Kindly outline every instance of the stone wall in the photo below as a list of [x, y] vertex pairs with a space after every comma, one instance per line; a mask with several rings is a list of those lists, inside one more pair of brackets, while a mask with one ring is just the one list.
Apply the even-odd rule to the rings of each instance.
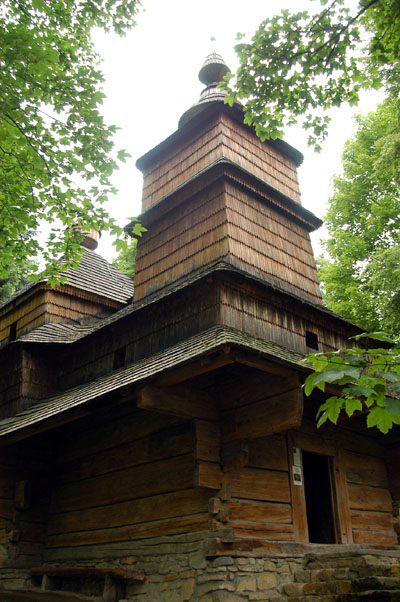
[[[44, 562], [48, 566], [66, 566], [99, 568], [112, 567], [144, 575], [144, 582], [127, 581], [124, 595], [118, 602], [183, 602], [191, 600], [205, 602], [249, 602], [255, 600], [303, 602], [326, 602], [358, 600], [360, 596], [370, 600], [400, 600], [400, 550], [364, 550], [358, 546], [330, 546], [306, 544], [282, 544], [281, 548], [274, 542], [274, 548], [255, 551], [235, 551], [235, 544], [225, 544], [225, 549], [231, 547], [231, 553], [209, 557], [210, 546], [209, 533], [200, 532], [184, 535], [154, 538], [133, 542], [68, 550], [60, 549], [51, 562]], [[28, 570], [23, 580], [22, 572], [10, 568], [2, 571], [2, 587], [10, 589], [30, 586]], [[91, 592], [76, 580], [62, 582], [62, 589], [100, 596], [99, 583]]]

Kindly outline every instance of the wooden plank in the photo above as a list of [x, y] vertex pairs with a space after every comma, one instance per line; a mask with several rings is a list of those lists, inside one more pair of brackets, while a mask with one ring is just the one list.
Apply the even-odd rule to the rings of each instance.
[[256, 521], [261, 524], [266, 523], [292, 523], [292, 509], [290, 504], [275, 503], [271, 502], [266, 502], [247, 500], [239, 500], [233, 499], [229, 501], [229, 507], [231, 512], [232, 520], [237, 520]]
[[248, 441], [244, 439], [239, 439], [232, 441], [223, 443], [221, 450], [221, 460], [224, 472], [228, 472], [240, 468], [248, 464], [249, 448]]
[[350, 514], [349, 495], [342, 449], [339, 449], [337, 453], [333, 456], [332, 463], [332, 469], [331, 480], [333, 487], [333, 508], [338, 520], [336, 521], [336, 536], [339, 540], [338, 543], [349, 544], [353, 544], [353, 526]]
[[387, 450], [386, 455], [386, 463], [390, 485], [390, 490], [392, 495], [395, 500], [400, 501], [400, 447], [395, 447]]
[[370, 485], [384, 488], [388, 488], [388, 482], [386, 468], [383, 460], [368, 455], [346, 452], [344, 455], [344, 461], [347, 480], [348, 482], [362, 485]]
[[54, 489], [52, 500], [52, 512], [63, 512], [83, 508], [95, 507], [101, 505], [185, 489], [193, 486], [193, 477], [194, 469], [193, 454], [186, 454], [167, 460], [163, 460], [139, 466], [76, 482], [64, 484]]
[[260, 437], [294, 428], [301, 424], [303, 408], [303, 394], [300, 388], [282, 394], [273, 398], [269, 398], [234, 410], [225, 412], [223, 419], [223, 441], [231, 441], [235, 439]]
[[272, 471], [248, 468], [242, 468], [227, 474], [227, 481], [231, 488], [231, 493], [234, 498], [248, 499], [269, 501], [286, 502], [290, 502], [290, 494], [288, 478], [288, 474], [284, 472]]
[[95, 530], [101, 528], [109, 528], [138, 523], [200, 513], [207, 510], [210, 492], [204, 489], [188, 489], [182, 491], [146, 497], [119, 503], [109, 504], [103, 506], [58, 514], [53, 514], [50, 518], [48, 528], [49, 535], [67, 532]]
[[249, 440], [248, 445], [249, 449], [248, 460], [248, 465], [254, 467], [270, 469], [275, 470], [288, 471], [288, 463], [286, 437], [282, 434], [278, 435], [273, 435]]
[[211, 462], [220, 462], [220, 428], [219, 424], [201, 420], [195, 420], [194, 426], [195, 430], [195, 444], [194, 442], [196, 459]]
[[349, 498], [350, 509], [359, 509], [388, 512], [392, 512], [392, 502], [390, 494], [388, 490], [371, 487], [348, 484]]
[[60, 454], [59, 461], [64, 462], [80, 458], [101, 451], [112, 448], [136, 439], [143, 438], [153, 433], [159, 432], [174, 425], [181, 423], [181, 419], [175, 417], [152, 412], [145, 412], [142, 410], [136, 410], [128, 415], [118, 416], [118, 413], [115, 418], [107, 417], [98, 423], [93, 415], [91, 427], [87, 430], [80, 432], [72, 428], [68, 439], [60, 450]]
[[212, 371], [235, 362], [235, 358], [230, 355], [229, 350], [225, 353], [223, 352], [215, 354], [213, 357], [204, 357], [178, 368], [169, 371], [161, 377], [157, 379], [157, 386], [167, 386], [181, 382], [202, 374]]
[[[277, 375], [270, 372], [272, 362], [266, 362], [263, 366], [263, 370], [256, 369], [250, 370], [243, 366], [235, 367], [237, 375], [232, 375], [221, 384], [221, 407], [225, 410], [229, 410], [241, 406], [270, 397], [274, 396], [293, 389], [300, 385], [298, 375], [291, 376], [289, 371], [287, 376], [283, 381], [282, 374]], [[244, 296], [239, 289], [234, 294], [240, 297], [242, 303], [245, 304]], [[246, 370], [247, 372], [244, 378], [241, 370]], [[251, 380], [251, 387], [249, 387], [249, 377]], [[227, 292], [224, 287], [223, 295]], [[262, 358], [258, 358], [259, 363]]]
[[319, 432], [315, 428], [315, 432], [311, 433], [307, 433], [297, 430], [292, 433], [292, 437], [294, 446], [310, 453], [323, 455], [334, 456], [337, 450], [337, 443], [331, 438], [325, 437], [323, 432]]
[[46, 566], [34, 567], [30, 569], [30, 574], [35, 576], [41, 576], [46, 575], [51, 577], [64, 576], [91, 576], [103, 578], [108, 575], [109, 575], [118, 580], [132, 580], [144, 582], [145, 577], [144, 571], [135, 570], [130, 568], [113, 567], [71, 566], [62, 565], [60, 566]]
[[86, 457], [75, 463], [76, 469], [72, 464], [72, 472], [67, 465], [64, 469], [63, 482], [70, 480], [84, 479], [142, 464], [172, 457], [193, 451], [193, 426], [187, 423], [154, 433], [143, 439], [139, 439]]
[[359, 510], [351, 510], [351, 519], [353, 528], [355, 529], [367, 531], [389, 531], [393, 530], [393, 522], [394, 520], [392, 514], [388, 512], [374, 512]]
[[294, 530], [293, 525], [278, 524], [262, 525], [255, 523], [248, 523], [244, 520], [239, 523], [232, 523], [235, 537], [256, 538], [260, 538], [269, 540], [284, 541], [294, 541]]
[[362, 450], [365, 454], [376, 457], [384, 458], [384, 448], [381, 440], [376, 439], [370, 435], [361, 433], [356, 431], [350, 427], [351, 421], [340, 427], [326, 423], [319, 429], [317, 429], [315, 419], [304, 417], [301, 427], [301, 432], [313, 435], [317, 435], [324, 444], [332, 446], [332, 450], [339, 445], [345, 450], [352, 451], [358, 453]]
[[185, 396], [176, 394], [173, 390], [160, 389], [152, 385], [147, 385], [138, 391], [137, 401], [137, 405], [140, 409], [157, 411], [185, 418], [197, 418], [205, 420], [214, 421], [218, 420], [218, 408], [215, 400], [210, 400], [209, 396], [205, 394], [202, 396], [201, 392], [187, 391]]
[[392, 531], [373, 531], [353, 530], [354, 538], [354, 543], [359, 544], [371, 544], [375, 545], [379, 544], [384, 545], [390, 545], [397, 549], [397, 535]]
[[234, 358], [236, 362], [260, 370], [262, 370], [268, 373], [282, 376], [290, 378], [293, 374], [291, 370], [282, 364], [276, 362], [272, 362], [263, 358], [258, 357], [254, 355], [246, 353], [234, 352]]
[[[2, 590], [1, 589], [2, 595], [7, 602], [32, 602], [37, 600], [43, 602], [44, 598], [43, 590], [39, 588], [31, 588], [6, 589]], [[88, 596], [67, 591], [54, 590], [52, 591], [46, 591], [46, 602], [103, 602], [103, 598], [99, 596]]]
[[194, 481], [194, 485], [197, 487], [203, 487], [211, 489], [218, 490], [222, 487], [223, 475], [220, 464], [207, 463], [199, 461], [196, 464], [196, 469]]
[[294, 540], [300, 542], [308, 542], [309, 540], [308, 528], [304, 487], [304, 479], [302, 485], [295, 484], [293, 478], [293, 470], [294, 460], [293, 449], [297, 446], [295, 442], [293, 433], [288, 433], [287, 438], [287, 455], [289, 462], [289, 473], [290, 495], [292, 506], [292, 517], [294, 529]]
[[208, 528], [209, 514], [207, 512], [186, 516], [175, 517], [158, 521], [150, 521], [119, 527], [108, 529], [98, 529], [91, 531], [87, 531], [68, 533], [50, 536], [47, 544], [49, 548], [90, 545], [123, 541], [183, 533], [189, 533], [193, 531], [200, 531]]

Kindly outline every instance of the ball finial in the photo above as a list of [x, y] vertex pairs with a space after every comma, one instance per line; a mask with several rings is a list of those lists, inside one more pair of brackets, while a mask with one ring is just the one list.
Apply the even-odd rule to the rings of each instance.
[[[203, 84], [207, 85], [216, 84], [221, 81], [225, 75], [229, 72], [229, 68], [224, 61], [221, 55], [214, 51], [208, 55], [199, 73], [199, 79]], [[211, 40], [216, 40], [212, 36]]]

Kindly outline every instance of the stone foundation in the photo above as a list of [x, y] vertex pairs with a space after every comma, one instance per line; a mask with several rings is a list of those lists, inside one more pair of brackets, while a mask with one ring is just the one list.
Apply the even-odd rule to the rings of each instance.
[[[230, 555], [206, 556], [210, 547], [207, 533], [192, 534], [86, 548], [55, 550], [44, 562], [46, 566], [103, 567], [115, 567], [144, 573], [145, 578], [143, 584], [127, 580], [124, 596], [119, 602], [183, 602], [191, 600], [206, 602], [240, 602], [257, 600], [303, 602], [368, 600], [400, 600], [400, 551], [364, 550], [357, 546], [329, 546], [305, 544], [282, 544], [280, 551], [276, 543], [272, 545], [271, 552], [235, 552], [233, 544]], [[2, 589], [15, 589], [32, 586], [27, 569], [2, 569]], [[99, 590], [87, 591], [87, 587], [80, 589], [76, 581], [71, 588], [71, 581], [65, 580], [62, 585], [62, 590], [77, 591], [87, 594], [99, 595]]]

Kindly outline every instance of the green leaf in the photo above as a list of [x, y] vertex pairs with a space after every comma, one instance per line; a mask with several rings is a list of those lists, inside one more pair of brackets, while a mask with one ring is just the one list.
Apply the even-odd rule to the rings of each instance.
[[392, 428], [393, 424], [393, 419], [394, 415], [389, 414], [385, 408], [380, 407], [376, 407], [372, 408], [368, 415], [367, 420], [367, 426], [370, 427], [376, 426], [381, 433], [386, 434]]
[[349, 418], [353, 415], [355, 411], [361, 411], [362, 409], [362, 404], [360, 400], [355, 398], [346, 398], [345, 401], [345, 410]]

